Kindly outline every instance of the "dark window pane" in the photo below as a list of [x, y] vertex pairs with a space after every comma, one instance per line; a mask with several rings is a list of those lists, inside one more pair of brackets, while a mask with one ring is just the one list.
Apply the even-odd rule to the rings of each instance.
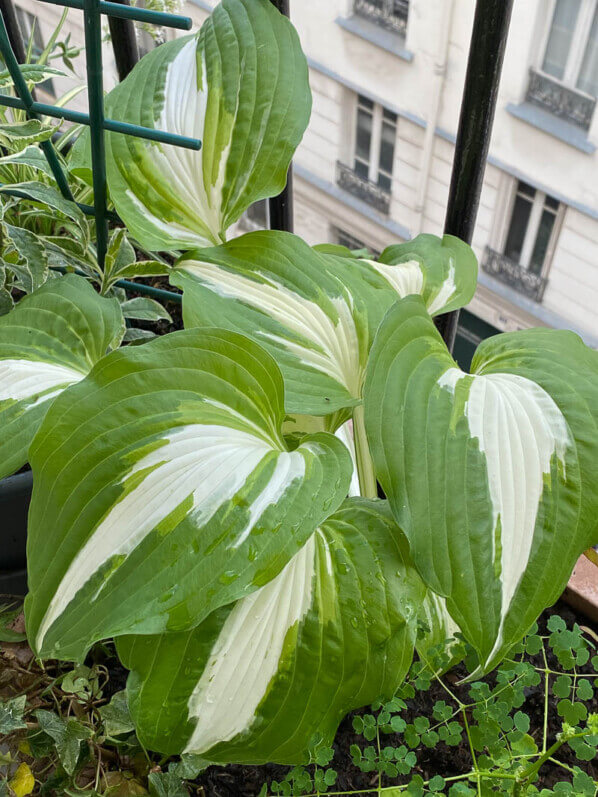
[[522, 181], [518, 181], [517, 192], [524, 194], [532, 199], [535, 197], [536, 189], [530, 185]]
[[544, 60], [542, 67], [543, 71], [560, 80], [564, 78], [567, 62], [580, 9], [581, 0], [557, 0]]
[[385, 108], [383, 110], [383, 118], [396, 126], [396, 124], [398, 120], [398, 118], [397, 114]]
[[369, 163], [370, 157], [372, 137], [372, 128], [373, 122], [371, 114], [360, 108], [359, 107], [357, 117], [356, 153], [356, 157], [361, 160]]
[[356, 250], [365, 249], [366, 245], [361, 241], [350, 234], [342, 230], [338, 229], [336, 232], [337, 238], [337, 243], [342, 246], [344, 246], [351, 250]]
[[540, 225], [530, 263], [529, 270], [537, 274], [541, 273], [543, 268], [556, 218], [554, 214], [548, 210], [544, 210], [542, 216]]
[[532, 208], [531, 202], [521, 196], [517, 196], [515, 202], [510, 226], [505, 247], [504, 254], [515, 262], [520, 263], [524, 243]]
[[459, 321], [459, 326], [455, 346], [454, 357], [461, 368], [466, 371], [470, 370], [472, 360], [477, 348], [482, 341], [499, 333], [499, 330], [466, 310], [462, 310]]
[[393, 15], [401, 19], [408, 20], [409, 0], [393, 0]]
[[391, 178], [386, 175], [382, 173], [379, 173], [378, 180], [378, 184], [380, 188], [389, 193], [391, 192]]
[[546, 196], [546, 199], [545, 203], [546, 207], [547, 207], [556, 211], [558, 211], [560, 205], [559, 201], [554, 198], [550, 196]]
[[390, 176], [393, 174], [393, 166], [395, 149], [396, 131], [396, 127], [386, 122], [383, 122], [382, 131], [379, 168], [380, 172]]
[[362, 95], [358, 95], [358, 104], [363, 107], [368, 109], [373, 110], [374, 106], [374, 105], [373, 101]]
[[369, 178], [369, 165], [363, 162], [356, 159], [355, 161], [354, 170], [356, 174], [366, 180], [370, 179]]

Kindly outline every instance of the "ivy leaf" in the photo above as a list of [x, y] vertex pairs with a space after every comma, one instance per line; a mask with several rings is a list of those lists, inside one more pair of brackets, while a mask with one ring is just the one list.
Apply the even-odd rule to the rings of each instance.
[[35, 785], [35, 779], [30, 768], [26, 763], [22, 763], [17, 769], [15, 774], [9, 784], [12, 791], [16, 797], [25, 797], [33, 792]]
[[161, 773], [151, 772], [148, 778], [149, 790], [151, 797], [189, 797], [189, 792], [180, 777], [171, 772], [165, 773]]
[[71, 776], [75, 770], [80, 753], [81, 743], [92, 736], [91, 728], [86, 727], [76, 720], [72, 719], [66, 720], [49, 711], [40, 709], [35, 712], [40, 728], [53, 739], [61, 763], [66, 772]]
[[0, 605], [0, 642], [20, 642], [26, 640], [26, 634], [17, 631], [10, 627], [9, 627], [22, 612], [22, 608], [11, 609], [10, 606], [4, 606]]
[[25, 728], [26, 724], [23, 719], [23, 715], [26, 704], [26, 695], [21, 695], [7, 701], [0, 702], [0, 735], [8, 734], [14, 731]]
[[123, 690], [116, 693], [108, 704], [98, 709], [104, 724], [104, 730], [107, 736], [114, 737], [134, 731], [134, 725], [131, 719], [126, 697], [126, 691]]

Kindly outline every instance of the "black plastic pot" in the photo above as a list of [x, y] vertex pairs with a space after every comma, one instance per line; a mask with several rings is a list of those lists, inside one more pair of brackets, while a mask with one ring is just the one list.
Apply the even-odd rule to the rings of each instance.
[[27, 519], [33, 484], [32, 473], [29, 471], [0, 481], [0, 594], [23, 595], [27, 592], [26, 571], [26, 557]]

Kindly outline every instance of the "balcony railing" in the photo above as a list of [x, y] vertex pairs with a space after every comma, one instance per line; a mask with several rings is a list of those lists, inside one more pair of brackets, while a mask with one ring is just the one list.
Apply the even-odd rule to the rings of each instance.
[[530, 79], [526, 100], [539, 106], [553, 114], [585, 130], [590, 128], [596, 104], [596, 99], [571, 87], [566, 86], [546, 75], [531, 69], [530, 74]]
[[373, 182], [360, 176], [350, 167], [338, 161], [337, 166], [337, 183], [339, 187], [363, 201], [383, 214], [388, 215], [390, 211], [390, 206], [391, 196], [389, 192]]
[[367, 19], [387, 29], [404, 36], [406, 35], [409, 9], [409, 0], [354, 0], [354, 13]]
[[529, 271], [503, 254], [487, 247], [482, 265], [484, 271], [497, 279], [535, 301], [541, 303], [545, 290], [548, 283], [547, 279]]

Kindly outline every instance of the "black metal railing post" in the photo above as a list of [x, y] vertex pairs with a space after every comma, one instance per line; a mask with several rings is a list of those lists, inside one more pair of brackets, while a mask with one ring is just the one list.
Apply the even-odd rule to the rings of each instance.
[[[113, 17], [108, 17], [110, 33], [119, 81], [123, 81], [139, 60], [139, 51], [134, 21], [130, 20], [121, 19]], [[129, 0], [114, 0], [124, 5], [129, 5]]]
[[[478, 211], [496, 107], [499, 86], [513, 5], [513, 0], [477, 0], [462, 106], [455, 151], [455, 156], [444, 232], [456, 236], [471, 244]], [[453, 351], [458, 325], [459, 311], [438, 317], [437, 325], [449, 349]]]
[[[279, 230], [290, 232], [294, 232], [293, 193], [293, 167], [291, 163], [289, 167], [286, 186], [278, 196], [274, 197], [269, 200], [269, 207], [270, 229]], [[290, 17], [290, 0], [271, 0], [272, 4], [286, 17]]]

